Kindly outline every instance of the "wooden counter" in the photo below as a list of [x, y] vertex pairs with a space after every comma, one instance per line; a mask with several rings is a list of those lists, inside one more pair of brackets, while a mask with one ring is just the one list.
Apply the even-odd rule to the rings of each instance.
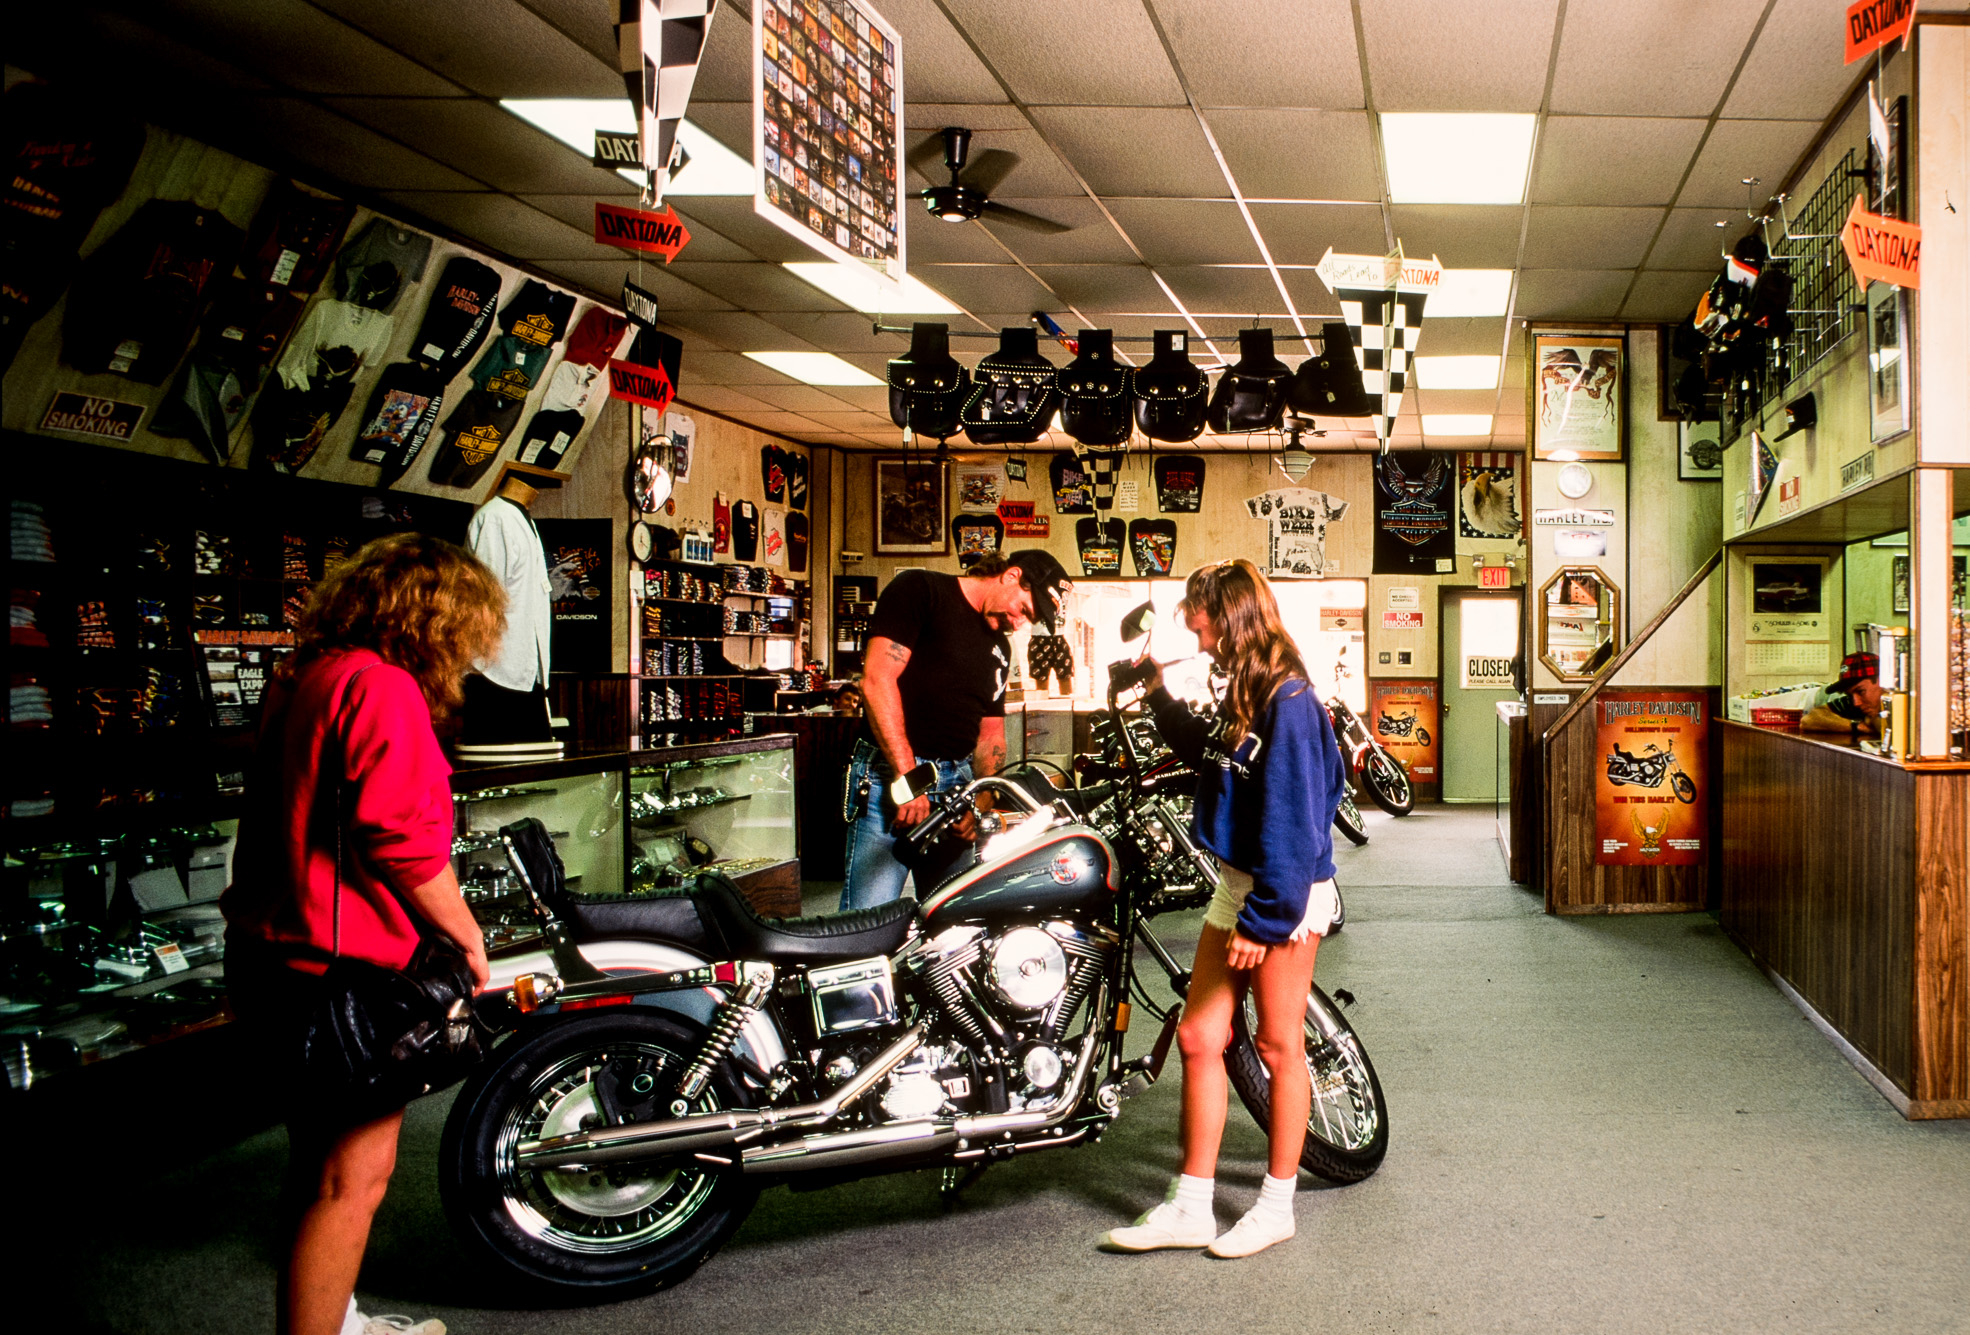
[[1800, 734], [1720, 720], [1723, 860], [1722, 922], [1725, 929], [1794, 999], [1893, 1104], [1911, 1118], [1970, 1117], [1970, 821], [1970, 772], [1911, 769], [1861, 750], [1838, 734]]

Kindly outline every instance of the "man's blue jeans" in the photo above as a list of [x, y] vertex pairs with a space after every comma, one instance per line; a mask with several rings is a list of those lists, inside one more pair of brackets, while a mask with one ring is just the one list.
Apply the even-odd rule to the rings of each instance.
[[[889, 833], [897, 811], [887, 792], [892, 777], [889, 765], [866, 739], [857, 740], [845, 780], [843, 814], [847, 830], [843, 889], [839, 907], [842, 912], [880, 906], [900, 898], [911, 872], [893, 855], [894, 842]], [[937, 770], [933, 792], [942, 793], [958, 790], [972, 781], [971, 759], [929, 761]], [[916, 886], [918, 899], [924, 897], [933, 886]]]

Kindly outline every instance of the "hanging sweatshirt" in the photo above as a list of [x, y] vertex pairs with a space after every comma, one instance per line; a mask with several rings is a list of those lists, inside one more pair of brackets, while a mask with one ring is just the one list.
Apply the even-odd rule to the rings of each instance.
[[1231, 740], [1218, 737], [1213, 725], [1159, 687], [1147, 700], [1161, 732], [1178, 756], [1199, 773], [1194, 813], [1194, 834], [1210, 853], [1253, 878], [1253, 888], [1237, 920], [1238, 930], [1253, 941], [1273, 945], [1287, 940], [1305, 917], [1310, 887], [1333, 876], [1332, 821], [1346, 783], [1346, 771], [1328, 715], [1309, 682], [1292, 678], [1278, 688], [1254, 731], [1226, 749]]

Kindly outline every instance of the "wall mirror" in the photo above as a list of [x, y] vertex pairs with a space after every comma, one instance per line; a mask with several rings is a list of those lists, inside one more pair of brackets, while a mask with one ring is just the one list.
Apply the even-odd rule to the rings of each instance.
[[1611, 658], [1618, 649], [1619, 590], [1598, 567], [1587, 565], [1562, 566], [1541, 588], [1538, 603], [1538, 652], [1546, 668], [1563, 681], [1589, 681]]

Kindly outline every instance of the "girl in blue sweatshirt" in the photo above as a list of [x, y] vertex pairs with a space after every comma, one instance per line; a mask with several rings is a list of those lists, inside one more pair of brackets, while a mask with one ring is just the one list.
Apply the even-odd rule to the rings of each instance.
[[[1179, 612], [1230, 681], [1214, 724], [1171, 697], [1156, 674], [1147, 701], [1167, 742], [1200, 775], [1195, 804], [1195, 834], [1222, 864], [1222, 881], [1206, 913], [1178, 1033], [1183, 1065], [1181, 1134], [1184, 1164], [1164, 1203], [1101, 1240], [1108, 1249], [1128, 1251], [1203, 1247], [1220, 1258], [1245, 1257], [1294, 1236], [1293, 1195], [1311, 1103], [1302, 1027], [1319, 941], [1337, 912], [1330, 828], [1347, 778], [1337, 740], [1265, 577], [1250, 561], [1231, 559], [1191, 573]], [[1229, 1099], [1224, 1054], [1232, 1038], [1232, 1015], [1249, 988], [1257, 1006], [1256, 1046], [1271, 1075], [1269, 1171], [1256, 1206], [1220, 1237], [1212, 1210], [1215, 1168]]]

